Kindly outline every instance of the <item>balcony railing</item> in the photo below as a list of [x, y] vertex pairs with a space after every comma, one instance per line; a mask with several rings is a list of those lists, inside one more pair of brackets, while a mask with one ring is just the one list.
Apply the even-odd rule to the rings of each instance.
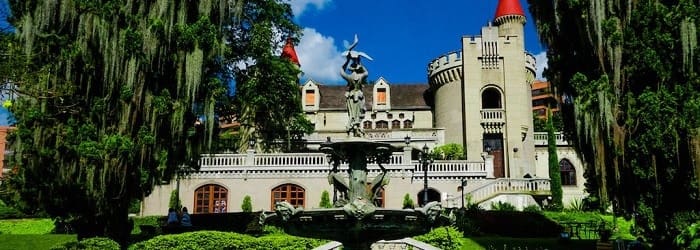
[[[210, 154], [202, 155], [199, 162], [201, 167], [198, 172], [192, 173], [192, 177], [215, 178], [247, 178], [257, 176], [281, 175], [315, 177], [327, 175], [331, 168], [330, 164], [323, 153], [293, 153], [271, 154]], [[486, 178], [487, 170], [484, 162], [472, 162], [452, 160], [450, 161], [436, 161], [428, 167], [428, 178], [455, 179], [466, 177], [473, 178]], [[390, 157], [388, 162], [383, 165], [391, 175], [405, 177], [423, 178], [423, 174], [414, 174], [418, 172], [422, 173], [423, 169], [419, 162], [405, 159], [403, 152], [396, 152]], [[380, 173], [380, 167], [375, 163], [369, 163], [367, 167], [370, 174]], [[347, 170], [349, 166], [345, 163], [341, 163], [339, 167], [341, 171]]]
[[[534, 132], [535, 147], [536, 146], [547, 146], [548, 144], [548, 133], [546, 132]], [[556, 142], [557, 146], [569, 146], [570, 144], [565, 138], [563, 133], [561, 132], [555, 132]]]
[[[517, 179], [503, 178], [489, 181], [484, 184], [470, 190], [465, 189], [465, 196], [469, 195], [472, 203], [480, 203], [497, 196], [501, 194], [517, 194], [540, 195], [547, 195], [551, 194], [550, 185], [550, 180], [548, 179], [537, 178]], [[460, 198], [464, 200], [464, 197], [460, 195], [446, 199], [446, 204], [451, 204], [455, 205], [460, 204]]]
[[502, 109], [482, 109], [481, 112], [481, 123], [484, 124], [491, 124], [498, 123], [502, 124], [505, 123], [505, 111]]

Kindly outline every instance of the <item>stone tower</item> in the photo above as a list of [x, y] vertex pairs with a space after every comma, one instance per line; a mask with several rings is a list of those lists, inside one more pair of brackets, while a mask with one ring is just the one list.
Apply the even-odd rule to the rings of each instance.
[[535, 58], [524, 50], [524, 26], [526, 19], [519, 0], [500, 0], [496, 9], [494, 21], [481, 28], [481, 36], [464, 36], [461, 41], [463, 51], [449, 53], [434, 60], [428, 66], [428, 75], [434, 100], [433, 106], [435, 127], [445, 128], [445, 143], [456, 143], [464, 145], [467, 152], [467, 160], [494, 160], [494, 177], [521, 178], [527, 174], [535, 176], [533, 121], [531, 97], [531, 85], [535, 76]]

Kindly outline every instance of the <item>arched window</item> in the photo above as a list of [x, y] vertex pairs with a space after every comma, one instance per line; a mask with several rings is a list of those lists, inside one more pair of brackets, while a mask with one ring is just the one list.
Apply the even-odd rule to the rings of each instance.
[[278, 202], [286, 201], [295, 207], [304, 207], [305, 201], [305, 190], [300, 186], [294, 184], [286, 183], [288, 184], [283, 184], [276, 187], [272, 189], [271, 194], [271, 209], [275, 210], [274, 209], [274, 205]]
[[363, 128], [366, 129], [371, 129], [372, 122], [370, 121], [364, 121], [363, 124]]
[[488, 88], [483, 91], [482, 94], [482, 109], [497, 109], [502, 108], [501, 99], [501, 95], [499, 91], [495, 88], [491, 87], [493, 88]]
[[393, 120], [392, 123], [392, 127], [390, 128], [395, 129], [400, 129], [401, 122], [398, 120]]
[[412, 128], [413, 126], [413, 124], [411, 120], [406, 120], [402, 123], [404, 123], [404, 128]]
[[210, 185], [205, 185], [196, 189], [195, 194], [194, 213], [227, 213], [227, 196], [228, 190], [224, 187], [219, 185], [213, 184], [208, 184]]
[[388, 129], [388, 122], [386, 121], [377, 121], [375, 125], [376, 127], [374, 128], [379, 129]]
[[561, 182], [563, 186], [577, 185], [576, 184], [576, 170], [568, 159], [563, 159], [559, 162], [560, 170]]

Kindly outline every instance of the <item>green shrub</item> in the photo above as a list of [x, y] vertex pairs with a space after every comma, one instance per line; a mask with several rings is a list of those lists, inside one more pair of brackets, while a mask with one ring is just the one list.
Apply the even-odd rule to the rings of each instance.
[[242, 234], [216, 231], [199, 231], [180, 234], [158, 236], [149, 240], [130, 245], [129, 249], [137, 250], [176, 249], [290, 249], [312, 249], [325, 243], [327, 241], [291, 236], [277, 233], [263, 236], [258, 238], [251, 236]]
[[436, 147], [430, 154], [433, 159], [444, 160], [462, 160], [466, 159], [464, 149], [462, 145], [454, 143], [451, 143]]
[[0, 219], [13, 219], [22, 218], [26, 216], [20, 211], [14, 208], [15, 207], [7, 206], [1, 199], [0, 202]]
[[674, 242], [679, 248], [684, 249], [700, 249], [700, 221], [692, 224], [684, 230], [675, 238]]
[[403, 204], [402, 208], [404, 209], [411, 208], [411, 209], [415, 207], [415, 203], [414, 202], [411, 198], [410, 194], [406, 193], [403, 200]]
[[132, 217], [134, 224], [131, 234], [142, 234], [140, 226], [151, 226], [155, 228], [155, 229], [159, 229], [159, 228], [161, 224], [160, 220], [161, 220], [165, 217], [163, 216], [146, 216], [142, 217]]
[[169, 203], [169, 208], [172, 208], [176, 210], [176, 211], [180, 211], [182, 205], [181, 201], [178, 196], [178, 191], [179, 190], [175, 189], [171, 192]]
[[128, 212], [132, 214], [136, 214], [140, 213], [141, 205], [141, 201], [139, 200], [132, 200], [129, 207]]
[[120, 248], [118, 243], [108, 238], [98, 237], [94, 238], [90, 238], [86, 239], [77, 242], [75, 241], [69, 242], [56, 246], [52, 247], [51, 250], [119, 250]]
[[250, 196], [248, 195], [246, 195], [243, 200], [241, 206], [242, 211], [245, 212], [252, 212], [252, 201]]
[[492, 210], [499, 211], [516, 211], [516, 207], [511, 204], [507, 202], [497, 201], [499, 202], [493, 203], [492, 204]]
[[463, 234], [454, 227], [440, 227], [432, 230], [428, 233], [423, 235], [412, 237], [416, 240], [424, 242], [440, 249], [448, 250], [453, 249], [461, 249], [463, 243], [461, 239]]
[[575, 199], [571, 200], [567, 207], [566, 206], [565, 211], [580, 212], [584, 211], [584, 207], [583, 202], [581, 199]]
[[324, 190], [322, 194], [320, 204], [319, 202], [319, 207], [322, 208], [332, 208], [332, 205], [330, 200], [329, 193], [327, 190]]
[[529, 205], [523, 208], [523, 212], [540, 213], [541, 215], [542, 211], [542, 210], [539, 205], [536, 205], [532, 204], [534, 205]]

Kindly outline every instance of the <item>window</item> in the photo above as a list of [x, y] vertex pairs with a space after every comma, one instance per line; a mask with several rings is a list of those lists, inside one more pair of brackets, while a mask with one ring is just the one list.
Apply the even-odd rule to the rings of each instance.
[[295, 207], [304, 207], [305, 195], [305, 190], [301, 187], [297, 185], [287, 183], [289, 184], [283, 184], [272, 189], [271, 194], [271, 209], [275, 210], [274, 209], [275, 203], [279, 202], [286, 201]]
[[195, 190], [195, 196], [194, 213], [223, 213], [227, 212], [227, 189], [220, 185], [210, 184], [201, 187]]
[[404, 117], [404, 113], [400, 113], [399, 115], [399, 119], [403, 119]]
[[372, 123], [371, 121], [364, 121], [363, 124], [363, 129], [371, 129]]
[[315, 91], [313, 90], [306, 90], [305, 97], [305, 105], [308, 106], [314, 106], [315, 104]]
[[560, 168], [560, 170], [561, 182], [563, 186], [575, 186], [576, 184], [576, 170], [568, 159], [563, 159], [559, 162]]
[[406, 120], [402, 123], [404, 123], [404, 128], [412, 128], [413, 126], [413, 124], [411, 120]]
[[491, 87], [484, 90], [482, 94], [482, 109], [495, 109], [502, 108], [501, 99], [501, 95], [499, 91], [495, 88]]
[[388, 122], [386, 121], [377, 121], [375, 127], [377, 129], [388, 129]]
[[386, 104], [386, 88], [378, 88], [377, 91], [377, 104], [382, 105]]
[[376, 119], [376, 113], [372, 113], [370, 117], [372, 118], [370, 119]]
[[401, 122], [398, 120], [393, 120], [392, 123], [392, 127], [390, 128], [395, 129], [400, 129]]
[[389, 113], [387, 115], [388, 120], [389, 119], [393, 119], [393, 114]]

